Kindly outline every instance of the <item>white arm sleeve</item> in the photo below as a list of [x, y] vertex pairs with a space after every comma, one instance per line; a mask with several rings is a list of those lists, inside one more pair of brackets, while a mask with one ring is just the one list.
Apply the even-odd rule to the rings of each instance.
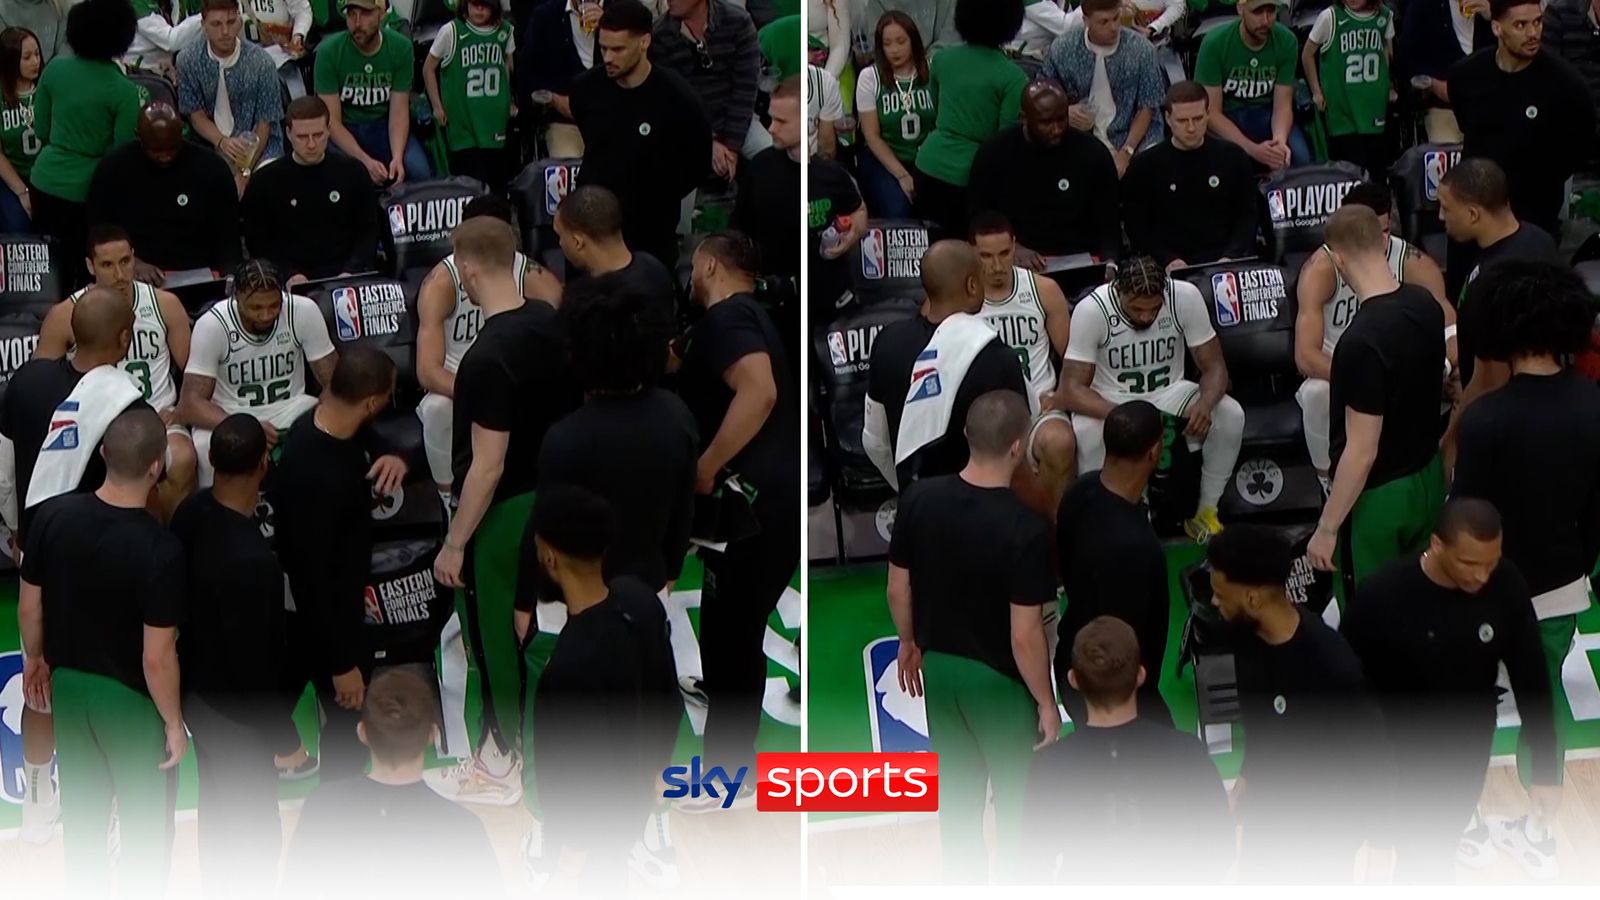
[[435, 38], [429, 51], [430, 56], [440, 61], [441, 68], [449, 63], [454, 51], [455, 32], [453, 23], [449, 23], [440, 29]]
[[309, 34], [314, 22], [313, 12], [309, 0], [284, 0], [292, 20], [292, 34], [303, 37]]
[[335, 351], [321, 312], [313, 300], [299, 295], [291, 295], [293, 323], [295, 334], [301, 342], [302, 349], [308, 362], [317, 362]]
[[1069, 20], [1068, 12], [1052, 0], [1041, 0], [1025, 7], [1025, 20], [1058, 37], [1066, 32]]
[[1180, 326], [1184, 333], [1187, 346], [1191, 348], [1203, 345], [1217, 337], [1206, 310], [1203, 296], [1198, 288], [1186, 281], [1178, 280], [1173, 282], [1174, 308]]
[[890, 486], [898, 492], [898, 483], [891, 436], [887, 433], [889, 429], [886, 408], [869, 395], [865, 399], [862, 440], [865, 452]]
[[225, 357], [228, 349], [228, 338], [222, 323], [211, 310], [207, 310], [196, 323], [192, 331], [190, 352], [185, 374], [218, 380], [220, 364]]
[[1096, 300], [1101, 297], [1101, 292], [1097, 290], [1094, 294], [1081, 300], [1072, 311], [1069, 341], [1063, 360], [1094, 365], [1098, 363], [1098, 351], [1108, 338], [1108, 323]]
[[10, 439], [0, 435], [0, 516], [8, 528], [15, 532], [19, 524], [18, 503], [16, 492], [16, 472], [14, 444]]

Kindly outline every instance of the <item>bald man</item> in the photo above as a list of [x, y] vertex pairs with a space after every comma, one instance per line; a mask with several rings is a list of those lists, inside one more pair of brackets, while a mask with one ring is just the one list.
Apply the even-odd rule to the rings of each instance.
[[[110, 151], [97, 166], [87, 198], [89, 225], [114, 224], [128, 232], [140, 255], [139, 279], [161, 286], [165, 280], [161, 273], [185, 273], [191, 279], [215, 278], [241, 260], [238, 195], [231, 168], [218, 156], [184, 140], [182, 119], [171, 105], [157, 102], [144, 107], [137, 122], [138, 139]], [[70, 253], [87, 252], [87, 248], [62, 248]]]
[[[1027, 386], [1015, 355], [978, 315], [984, 298], [980, 257], [970, 243], [948, 240], [935, 243], [922, 258], [921, 273], [926, 300], [917, 317], [889, 325], [878, 336], [873, 346], [863, 439], [868, 455], [889, 482], [903, 492], [913, 480], [957, 473], [967, 464], [969, 449], [963, 429], [969, 407], [977, 397], [994, 390], [1011, 390], [1027, 399]], [[918, 435], [916, 448], [904, 447], [903, 439]], [[902, 428], [908, 414], [915, 428]]]
[[1117, 258], [1122, 247], [1118, 193], [1119, 172], [1107, 147], [1094, 136], [1070, 127], [1069, 100], [1060, 87], [1050, 82], [1034, 81], [1025, 89], [1022, 102], [1022, 123], [1002, 130], [983, 145], [974, 160], [968, 192], [972, 213], [991, 211], [1004, 215], [1014, 226], [1018, 244], [1016, 264], [1042, 272], [1042, 256], [1090, 254], [1101, 260]]

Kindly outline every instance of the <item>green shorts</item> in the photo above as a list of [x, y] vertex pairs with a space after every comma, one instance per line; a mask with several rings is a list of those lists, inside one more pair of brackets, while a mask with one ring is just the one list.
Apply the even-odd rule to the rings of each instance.
[[1445, 499], [1442, 459], [1436, 454], [1422, 469], [1362, 492], [1340, 530], [1336, 558], [1336, 597], [1342, 613], [1348, 599], [1360, 582], [1387, 562], [1403, 556], [1421, 552], [1427, 545]]
[[502, 751], [508, 752], [520, 746], [521, 699], [522, 687], [521, 660], [514, 628], [514, 610], [522, 541], [535, 497], [530, 492], [491, 504], [466, 549], [463, 576], [466, 586], [456, 594], [469, 661], [468, 697], [477, 696], [482, 718], [478, 745], [491, 736]]

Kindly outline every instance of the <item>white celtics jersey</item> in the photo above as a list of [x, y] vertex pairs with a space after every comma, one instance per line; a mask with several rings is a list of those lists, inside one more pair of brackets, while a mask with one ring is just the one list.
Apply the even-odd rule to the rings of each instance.
[[1102, 286], [1078, 303], [1073, 312], [1067, 360], [1090, 363], [1095, 367], [1091, 387], [1104, 398], [1153, 395], [1185, 378], [1185, 348], [1203, 345], [1215, 337], [1200, 290], [1184, 280], [1169, 281], [1163, 304], [1152, 326], [1140, 331], [1125, 323], [1111, 285]]
[[1034, 412], [1038, 412], [1039, 394], [1055, 389], [1056, 375], [1050, 359], [1051, 345], [1035, 273], [1014, 266], [1012, 293], [1003, 300], [985, 299], [980, 315], [998, 335], [1006, 346], [1017, 356], [1029, 388], [1029, 400]]
[[[177, 395], [173, 379], [167, 327], [161, 312], [154, 287], [144, 282], [133, 282], [134, 325], [132, 342], [120, 367], [136, 380], [146, 401], [158, 411], [176, 407]], [[74, 303], [90, 289], [86, 287], [67, 298]]]
[[305, 381], [306, 357], [301, 339], [294, 326], [294, 304], [298, 297], [284, 293], [279, 316], [269, 333], [262, 335], [251, 334], [243, 325], [237, 309], [237, 301], [231, 297], [215, 304], [203, 315], [216, 318], [227, 338], [227, 349], [219, 365], [213, 399], [227, 415], [246, 411], [263, 421], [270, 421], [292, 401], [306, 392]]
[[[1335, 289], [1331, 299], [1324, 304], [1323, 315], [1324, 323], [1323, 352], [1332, 354], [1340, 338], [1351, 322], [1359, 304], [1354, 290], [1344, 281], [1335, 268]], [[1388, 265], [1396, 280], [1403, 284], [1405, 263], [1409, 247], [1405, 241], [1391, 235], [1387, 252]]]
[[[451, 374], [456, 373], [462, 359], [475, 340], [483, 320], [481, 309], [468, 298], [451, 254], [444, 259], [443, 263], [451, 279], [454, 292], [454, 308], [445, 322], [445, 346], [444, 369]], [[516, 281], [520, 290], [522, 286], [523, 274], [526, 270], [526, 257], [518, 251], [513, 262]]]

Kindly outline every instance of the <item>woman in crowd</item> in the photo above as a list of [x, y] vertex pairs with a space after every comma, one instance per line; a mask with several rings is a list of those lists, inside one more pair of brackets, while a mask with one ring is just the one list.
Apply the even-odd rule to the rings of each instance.
[[862, 71], [856, 90], [856, 104], [861, 131], [870, 152], [860, 156], [861, 185], [870, 213], [879, 218], [903, 218], [911, 215], [915, 190], [913, 168], [917, 153], [934, 123], [936, 96], [930, 84], [930, 71], [923, 40], [913, 21], [904, 12], [892, 11], [880, 18], [875, 31], [875, 64]]
[[43, 64], [40, 43], [36, 36], [26, 28], [11, 27], [0, 32], [0, 178], [10, 193], [0, 192], [0, 232], [21, 233], [31, 230], [32, 203], [28, 178], [42, 146], [33, 127], [33, 97]]

